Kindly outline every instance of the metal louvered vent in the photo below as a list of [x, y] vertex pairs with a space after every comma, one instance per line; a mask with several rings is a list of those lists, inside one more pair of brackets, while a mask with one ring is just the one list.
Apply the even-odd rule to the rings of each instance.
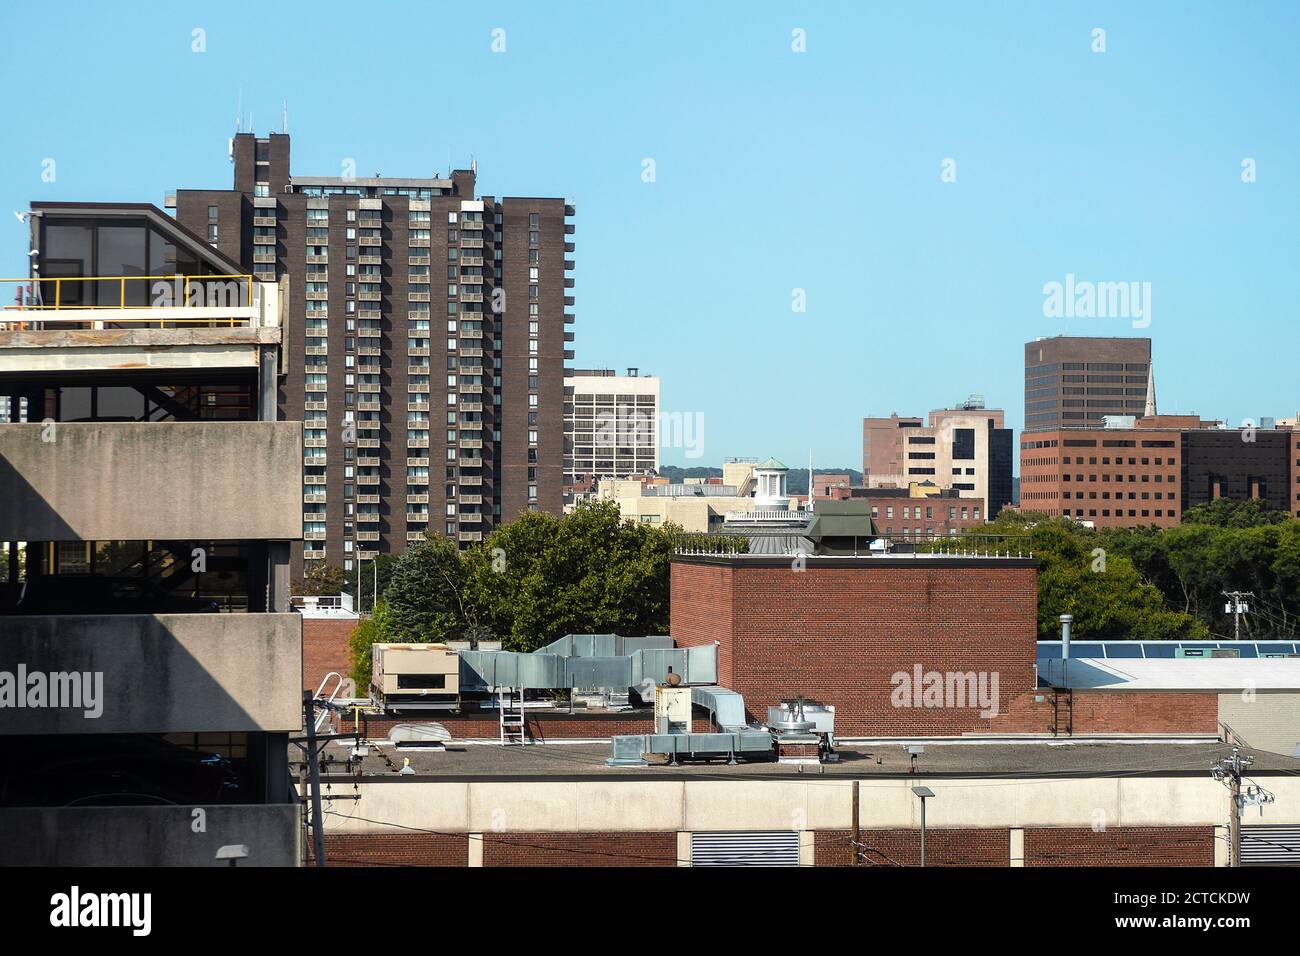
[[799, 866], [799, 833], [795, 831], [759, 831], [755, 832], [697, 832], [691, 834], [691, 861], [693, 866]]
[[1241, 831], [1241, 865], [1300, 865], [1300, 826], [1242, 826]]

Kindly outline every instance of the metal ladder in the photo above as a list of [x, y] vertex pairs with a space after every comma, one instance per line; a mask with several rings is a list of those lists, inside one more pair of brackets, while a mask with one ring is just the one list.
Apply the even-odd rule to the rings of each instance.
[[1053, 688], [1053, 720], [1051, 729], [1053, 736], [1072, 736], [1072, 714], [1073, 708], [1072, 689]]
[[[322, 700], [328, 703], [332, 703], [343, 688], [345, 680], [338, 672], [330, 672], [325, 675], [314, 696], [313, 700]], [[315, 731], [320, 731], [330, 719], [332, 714], [331, 708], [324, 706], [315, 721]], [[336, 682], [332, 691], [327, 697], [323, 696], [325, 688], [331, 678], [335, 678]]]
[[513, 688], [498, 689], [498, 706], [500, 729], [500, 742], [502, 746], [513, 744], [527, 745], [527, 735], [524, 708], [524, 699], [522, 690], [517, 693]]

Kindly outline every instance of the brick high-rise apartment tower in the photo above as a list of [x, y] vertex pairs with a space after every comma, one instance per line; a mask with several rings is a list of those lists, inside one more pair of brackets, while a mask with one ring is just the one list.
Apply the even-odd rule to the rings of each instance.
[[529, 510], [561, 511], [564, 459], [563, 421], [565, 360], [571, 358], [572, 206], [561, 199], [475, 197], [476, 169], [450, 171], [449, 178], [316, 177], [290, 173], [290, 136], [238, 134], [233, 141], [234, 189], [177, 191], [176, 219], [260, 279], [279, 282], [288, 302], [284, 317], [286, 367], [279, 399], [282, 418], [304, 421], [303, 549], [294, 554], [295, 575], [305, 560], [322, 560], [349, 570], [360, 560], [401, 550], [428, 530], [464, 543], [481, 540], [493, 525]]

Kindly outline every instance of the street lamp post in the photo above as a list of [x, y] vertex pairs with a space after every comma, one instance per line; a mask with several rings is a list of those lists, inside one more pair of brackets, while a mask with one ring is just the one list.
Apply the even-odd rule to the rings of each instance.
[[930, 788], [922, 786], [912, 786], [912, 792], [921, 800], [920, 831], [920, 867], [926, 867], [926, 799], [936, 796]]

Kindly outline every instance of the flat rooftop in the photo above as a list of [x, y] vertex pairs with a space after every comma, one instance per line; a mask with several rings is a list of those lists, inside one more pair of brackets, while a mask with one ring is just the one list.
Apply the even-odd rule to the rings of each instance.
[[[900, 743], [888, 743], [839, 749], [839, 763], [806, 766], [754, 761], [728, 766], [724, 759], [665, 766], [663, 757], [650, 757], [651, 767], [609, 767], [604, 763], [613, 751], [609, 743], [564, 745], [554, 744], [502, 747], [493, 743], [469, 745], [451, 744], [444, 750], [371, 743], [370, 755], [360, 761], [361, 778], [367, 782], [439, 781], [443, 782], [628, 780], [681, 780], [807, 779], [811, 777], [909, 778], [910, 759]], [[1205, 776], [1215, 761], [1232, 753], [1228, 744], [1210, 743], [1034, 741], [1021, 743], [927, 743], [917, 762], [917, 776], [963, 778], [1029, 777], [1038, 778], [1165, 776]], [[1256, 760], [1250, 771], [1252, 776], [1300, 774], [1300, 760], [1268, 752], [1242, 749]], [[358, 781], [344, 767], [351, 743], [344, 741], [327, 746], [324, 779], [334, 783]], [[416, 774], [403, 776], [396, 772], [407, 757]]]

